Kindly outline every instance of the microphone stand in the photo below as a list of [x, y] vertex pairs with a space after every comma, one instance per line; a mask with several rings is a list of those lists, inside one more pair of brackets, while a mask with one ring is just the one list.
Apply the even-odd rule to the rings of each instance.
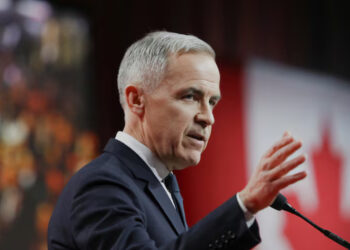
[[350, 243], [333, 233], [328, 230], [322, 228], [301, 214], [294, 208], [288, 203], [286, 197], [279, 193], [277, 197], [271, 206], [272, 207], [277, 210], [284, 210], [293, 214], [301, 218], [309, 224], [325, 235], [327, 237], [344, 247], [348, 249], [350, 249]]

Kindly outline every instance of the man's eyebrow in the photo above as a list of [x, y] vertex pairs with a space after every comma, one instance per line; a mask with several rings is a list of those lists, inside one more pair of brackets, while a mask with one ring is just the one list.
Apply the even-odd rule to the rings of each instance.
[[219, 102], [221, 99], [221, 95], [214, 95], [216, 96], [212, 96], [211, 99], [213, 99], [217, 102]]
[[200, 96], [203, 96], [204, 94], [205, 93], [201, 90], [197, 88], [193, 87], [190, 87], [184, 90], [186, 91], [183, 92], [190, 92]]

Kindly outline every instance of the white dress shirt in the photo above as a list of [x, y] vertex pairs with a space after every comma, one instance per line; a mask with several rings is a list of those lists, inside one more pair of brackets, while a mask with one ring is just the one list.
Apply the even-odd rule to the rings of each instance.
[[[175, 208], [174, 202], [170, 193], [166, 187], [164, 181], [165, 178], [170, 172], [166, 167], [153, 153], [149, 148], [140, 142], [130, 135], [124, 132], [120, 131], [116, 135], [115, 139], [123, 143], [135, 152], [146, 164], [151, 170], [162, 186], [173, 204]], [[255, 219], [254, 215], [249, 212], [241, 200], [238, 194], [236, 196], [239, 205], [244, 213], [247, 225], [249, 227], [254, 223]]]

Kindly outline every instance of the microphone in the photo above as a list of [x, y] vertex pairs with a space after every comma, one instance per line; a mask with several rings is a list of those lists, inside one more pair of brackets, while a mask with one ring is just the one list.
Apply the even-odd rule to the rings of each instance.
[[281, 211], [279, 210], [284, 210], [296, 215], [304, 220], [315, 228], [322, 233], [327, 237], [341, 245], [348, 249], [350, 249], [350, 243], [333, 233], [328, 230], [322, 228], [317, 225], [307, 218], [301, 214], [294, 208], [289, 204], [286, 197], [280, 193], [279, 193], [274, 201], [270, 206], [275, 209]]
[[281, 211], [279, 210], [283, 210], [283, 208], [287, 203], [288, 205], [287, 198], [285, 196], [280, 193], [279, 193], [272, 204], [270, 206], [275, 209]]

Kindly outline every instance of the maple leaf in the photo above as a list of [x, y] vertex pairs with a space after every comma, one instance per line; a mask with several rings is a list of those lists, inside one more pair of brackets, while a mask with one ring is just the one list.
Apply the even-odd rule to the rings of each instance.
[[[341, 178], [343, 171], [343, 159], [341, 155], [332, 148], [330, 129], [327, 125], [323, 131], [321, 146], [312, 150], [310, 159], [314, 169], [315, 175], [318, 198], [318, 209], [312, 213], [308, 212], [302, 211], [295, 196], [290, 195], [288, 198], [289, 202], [299, 211], [318, 225], [335, 233], [341, 237], [349, 241], [350, 237], [350, 221], [342, 217], [340, 212]], [[314, 250], [344, 249], [344, 248], [326, 237], [321, 233], [294, 215], [288, 213], [284, 233], [288, 238], [294, 250]]]

